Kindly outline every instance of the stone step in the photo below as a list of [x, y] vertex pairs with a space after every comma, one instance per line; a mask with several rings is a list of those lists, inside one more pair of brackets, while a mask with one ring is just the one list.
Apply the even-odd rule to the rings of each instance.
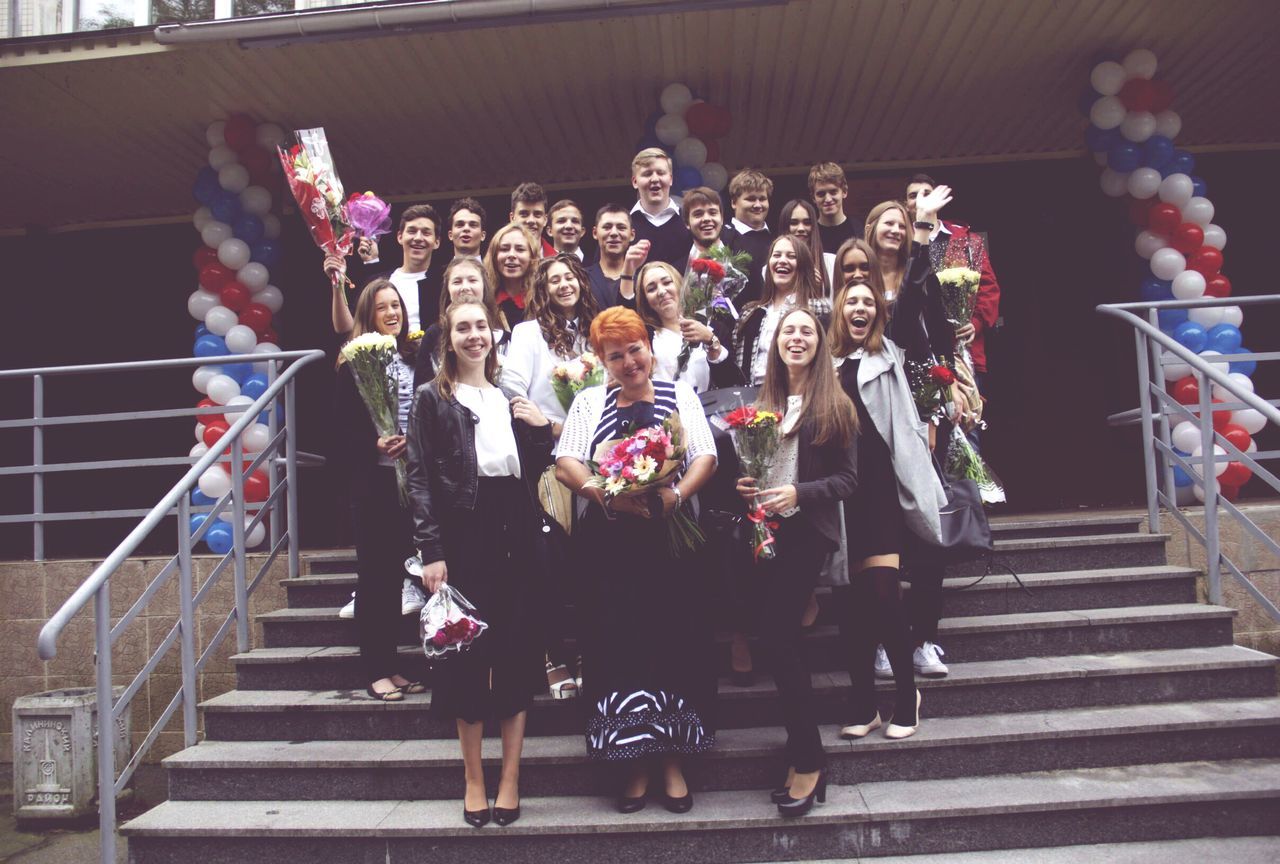
[[709, 864], [974, 850], [1046, 845], [1272, 834], [1280, 822], [1280, 759], [1246, 759], [1212, 763], [1196, 762], [1064, 770], [986, 777], [830, 785], [826, 802], [804, 819], [783, 821], [760, 789], [699, 793], [692, 812], [673, 816], [654, 803], [640, 813], [619, 815], [605, 796], [525, 797], [521, 821], [505, 828], [472, 829], [462, 822], [458, 800], [297, 801], [168, 801], [122, 826], [133, 864], [173, 864], [198, 859], [206, 864], [255, 861], [361, 862], [483, 864], [506, 860], [526, 862], [606, 861], [697, 861]]
[[1027, 515], [993, 516], [988, 519], [994, 539], [1036, 538], [1127, 533], [1138, 533], [1146, 521], [1146, 513], [1130, 512], [1070, 515], [1048, 515], [1041, 517]]
[[[1238, 646], [1223, 646], [955, 663], [946, 679], [918, 679], [924, 698], [922, 717], [931, 718], [1212, 699], [1268, 697], [1276, 694], [1275, 657]], [[369, 698], [363, 690], [236, 690], [202, 703], [208, 740], [277, 740], [286, 728], [292, 740], [349, 740], [453, 738], [455, 726], [430, 714], [430, 693], [410, 696], [400, 703], [382, 703]], [[764, 676], [752, 687], [736, 688], [721, 680], [716, 715], [721, 729], [778, 725], [780, 715], [773, 681]], [[534, 700], [529, 719], [529, 736], [576, 735], [584, 728], [582, 699], [556, 703], [544, 695]], [[813, 676], [820, 723], [837, 724], [845, 720], [848, 679], [846, 672], [819, 672]], [[890, 712], [892, 682], [878, 682], [883, 712]]]
[[[892, 742], [877, 733], [854, 742], [841, 740], [834, 725], [822, 728], [830, 782], [846, 784], [896, 780], [917, 780], [1144, 763], [1249, 758], [1280, 758], [1280, 698], [1221, 700], [927, 719], [913, 738]], [[461, 796], [462, 766], [456, 741], [442, 738], [399, 741], [207, 741], [166, 759], [171, 800], [372, 799], [455, 799]], [[696, 791], [768, 788], [777, 781], [785, 733], [780, 728], [722, 729], [713, 752], [689, 768], [689, 780]], [[567, 792], [608, 794], [611, 777], [586, 759], [583, 735], [529, 737], [522, 757], [521, 790], [527, 796], [550, 796]], [[500, 741], [489, 737], [483, 746], [490, 785], [495, 789], [501, 757]]]
[[[1280, 859], [1280, 835], [1254, 837], [1209, 837], [1186, 840], [1131, 842], [997, 850], [974, 852], [875, 857], [876, 864], [1080, 864], [1084, 862], [1100, 862], [1104, 864], [1182, 864], [1186, 862], [1229, 861], [1233, 864], [1273, 864]], [[856, 864], [867, 859], [840, 858], [798, 862], [794, 864]]]
[[[1224, 607], [1187, 603], [1162, 605], [947, 618], [939, 622], [938, 641], [945, 648], [948, 660], [981, 661], [1029, 657], [1231, 644], [1234, 610]], [[357, 689], [368, 685], [360, 668], [354, 621], [338, 619], [334, 611], [288, 609], [259, 616], [268, 648], [234, 656], [240, 689]], [[814, 670], [847, 669], [845, 647], [835, 627], [819, 625], [805, 638], [809, 667]], [[418, 661], [415, 644], [417, 622], [409, 615], [399, 624], [407, 662], [418, 672], [414, 680], [426, 680], [427, 664]], [[729, 673], [728, 642], [724, 635], [718, 641], [720, 671]]]

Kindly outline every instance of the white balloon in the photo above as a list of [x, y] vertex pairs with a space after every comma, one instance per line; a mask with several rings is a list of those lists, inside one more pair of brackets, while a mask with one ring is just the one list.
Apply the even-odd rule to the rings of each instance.
[[1156, 278], [1168, 281], [1172, 280], [1186, 269], [1186, 264], [1184, 256], [1176, 250], [1166, 247], [1156, 251], [1152, 256], [1150, 262], [1151, 271]]
[[240, 394], [240, 388], [236, 380], [225, 374], [218, 374], [209, 381], [208, 388], [208, 397], [220, 405], [225, 405], [230, 400]]
[[266, 537], [266, 533], [265, 522], [261, 522], [250, 529], [254, 516], [246, 516], [245, 521], [245, 527], [246, 531], [245, 540], [245, 544], [247, 548], [251, 548], [256, 547], [263, 543]]
[[1182, 124], [1180, 117], [1177, 113], [1171, 110], [1165, 110], [1156, 114], [1156, 126], [1155, 133], [1173, 139], [1177, 137], [1180, 132]]
[[1255, 435], [1263, 429], [1267, 422], [1265, 416], [1255, 409], [1247, 408], [1232, 412], [1232, 422], [1244, 428], [1251, 436]]
[[219, 169], [218, 176], [220, 186], [226, 191], [237, 194], [245, 190], [249, 183], [249, 173], [247, 168], [237, 163], [226, 165]]
[[727, 169], [721, 163], [715, 162], [708, 162], [703, 165], [701, 169], [704, 184], [717, 191], [724, 189], [728, 181]]
[[1149, 79], [1153, 77], [1157, 68], [1157, 59], [1154, 53], [1147, 49], [1140, 48], [1130, 51], [1125, 57], [1122, 64], [1124, 70], [1130, 78], [1138, 78]]
[[1227, 236], [1225, 230], [1220, 226], [1216, 224], [1206, 224], [1204, 227], [1204, 236], [1203, 245], [1222, 250], [1224, 249], [1227, 241]]
[[1171, 351], [1166, 350], [1162, 355], [1162, 361], [1166, 383], [1170, 383], [1175, 382], [1184, 378], [1191, 374], [1191, 366], [1180, 359]]
[[1128, 113], [1122, 102], [1116, 97], [1112, 95], [1105, 95], [1093, 103], [1090, 110], [1090, 119], [1093, 124], [1102, 130], [1113, 129], [1120, 126]]
[[[1214, 464], [1214, 477], [1219, 476], [1227, 469], [1228, 462], [1218, 462]], [[1203, 455], [1203, 450], [1201, 446], [1197, 445], [1190, 455], [1195, 459], [1200, 459]], [[1215, 456], [1222, 455], [1226, 455], [1226, 450], [1216, 443], [1213, 447], [1213, 453]]]
[[1175, 299], [1184, 300], [1196, 299], [1203, 296], [1206, 288], [1206, 281], [1203, 275], [1197, 271], [1191, 270], [1185, 270], [1176, 275], [1172, 281], [1171, 289]]
[[674, 154], [677, 164], [700, 169], [707, 161], [707, 147], [699, 138], [691, 136], [678, 142], [674, 148]]
[[1196, 196], [1189, 199], [1187, 203], [1181, 207], [1181, 212], [1184, 222], [1189, 222], [1197, 224], [1203, 228], [1209, 225], [1214, 215], [1214, 206], [1210, 200], [1204, 197]]
[[269, 272], [265, 266], [257, 262], [250, 262], [238, 270], [236, 280], [252, 292], [256, 292], [268, 284]]
[[189, 313], [194, 319], [203, 322], [208, 312], [213, 308], [220, 305], [219, 295], [202, 289], [198, 289], [189, 296], [187, 306]]
[[[1205, 490], [1201, 485], [1195, 484], [1192, 488], [1195, 499], [1199, 502], [1203, 503], [1205, 500]], [[1215, 495], [1217, 494], [1217, 485], [1216, 478], [1211, 482], [1211, 487]]]
[[274, 314], [279, 312], [282, 307], [284, 299], [281, 290], [273, 285], [267, 285], [253, 292], [253, 301], [267, 307]]
[[1177, 173], [1165, 177], [1160, 184], [1159, 195], [1162, 202], [1171, 203], [1180, 208], [1184, 207], [1191, 199], [1194, 193], [1194, 184], [1187, 174]]
[[[194, 436], [198, 442], [203, 442], [203, 439], [206, 427], [203, 423], [197, 422], [194, 429]], [[202, 446], [202, 444], [197, 444], [196, 446]]]
[[660, 97], [660, 104], [663, 110], [667, 114], [682, 115], [693, 101], [693, 96], [689, 87], [681, 83], [672, 83], [663, 88]]
[[206, 139], [208, 144], [212, 149], [225, 144], [225, 121], [219, 120], [210, 124], [206, 130]]
[[234, 423], [237, 420], [244, 414], [247, 407], [252, 405], [254, 401], [251, 397], [240, 395], [236, 395], [225, 402], [227, 409], [223, 414], [228, 424]]
[[1159, 189], [1162, 178], [1158, 170], [1150, 167], [1140, 167], [1129, 174], [1127, 181], [1127, 187], [1129, 194], [1138, 199], [1149, 199], [1156, 195]]
[[254, 423], [247, 428], [242, 435], [243, 446], [246, 453], [258, 453], [265, 449], [270, 441], [270, 433], [269, 428], [266, 424]]
[[1103, 193], [1111, 197], [1121, 197], [1127, 193], [1127, 174], [1117, 172], [1112, 169], [1108, 168], [1103, 170], [1100, 179], [1100, 185]]
[[281, 127], [273, 123], [263, 123], [258, 126], [255, 132], [255, 139], [258, 145], [264, 149], [272, 152], [274, 157], [274, 150], [285, 140], [285, 132]]
[[1162, 236], [1146, 230], [1142, 230], [1136, 235], [1134, 243], [1135, 250], [1139, 256], [1145, 259], [1150, 259], [1156, 251], [1166, 246], [1166, 240]]
[[674, 145], [688, 136], [688, 126], [681, 115], [668, 113], [660, 117], [655, 126], [656, 137], [663, 143], [669, 145]]
[[198, 484], [201, 492], [213, 499], [218, 500], [231, 489], [231, 478], [225, 469], [220, 465], [215, 464], [211, 466], [199, 477]]
[[1223, 314], [1222, 323], [1228, 323], [1238, 328], [1242, 325], [1243, 319], [1243, 313], [1241, 307], [1237, 306], [1226, 306], [1221, 308]]
[[201, 232], [205, 225], [214, 220], [210, 209], [206, 206], [201, 206], [193, 213], [193, 224], [197, 232]]
[[1183, 452], [1189, 454], [1201, 444], [1201, 434], [1197, 425], [1189, 421], [1181, 421], [1172, 429], [1171, 438], [1174, 447]]
[[[1223, 322], [1225, 316], [1224, 311], [1224, 307], [1216, 306], [1207, 306], [1189, 310], [1189, 320], [1200, 324], [1207, 329], [1209, 329], [1218, 324]], [[1200, 352], [1203, 354], [1208, 352]]]
[[[197, 444], [193, 445], [189, 452], [189, 456], [197, 460], [206, 454], [209, 448], [201, 439]], [[204, 424], [198, 424], [196, 429], [202, 429]], [[198, 431], [197, 437], [202, 439], [203, 435]]]
[[1105, 97], [1117, 94], [1121, 89], [1127, 77], [1125, 69], [1118, 63], [1114, 61], [1103, 61], [1093, 68], [1090, 75], [1090, 82], [1096, 92]]
[[222, 264], [230, 269], [238, 271], [250, 262], [250, 246], [238, 238], [230, 237], [217, 246], [218, 259]]
[[257, 342], [256, 334], [249, 326], [238, 323], [229, 328], [225, 336], [226, 345], [232, 354], [242, 354], [251, 353]]
[[[269, 342], [259, 342], [254, 348], [252, 353], [257, 354], [272, 354], [279, 353], [281, 349], [276, 344]], [[256, 373], [267, 374], [274, 362], [267, 360], [253, 363], [253, 368]]]
[[215, 375], [220, 374], [219, 368], [214, 366], [203, 365], [196, 368], [192, 376], [192, 381], [194, 389], [203, 394], [207, 394], [208, 383]]
[[210, 248], [217, 249], [220, 245], [233, 237], [231, 226], [223, 222], [212, 220], [205, 224], [200, 231], [203, 243]]
[[221, 305], [216, 305], [207, 312], [203, 321], [212, 334], [225, 337], [232, 327], [238, 325], [238, 317], [235, 312]]
[[272, 203], [271, 193], [265, 188], [261, 186], [249, 186], [240, 192], [240, 200], [243, 210], [248, 213], [261, 216], [265, 214], [270, 210]]
[[1156, 118], [1152, 113], [1141, 111], [1129, 112], [1120, 125], [1121, 136], [1134, 143], [1143, 143], [1154, 134], [1156, 129]]
[[279, 237], [281, 232], [282, 226], [278, 217], [273, 214], [268, 213], [261, 216], [264, 227], [264, 237], [268, 239], [275, 239]]
[[[1228, 378], [1237, 389], [1250, 393], [1254, 393], [1254, 385], [1250, 378], [1242, 373], [1234, 372], [1228, 374]], [[1215, 382], [1211, 387], [1212, 396], [1225, 402], [1234, 402], [1239, 400], [1220, 385]]]
[[209, 165], [216, 171], [221, 172], [222, 169], [230, 165], [238, 164], [237, 156], [233, 150], [225, 144], [221, 144], [212, 148], [209, 155], [208, 160]]
[[[1258, 447], [1256, 441], [1251, 438], [1248, 446], [1244, 452], [1251, 454], [1258, 452]], [[1234, 414], [1233, 417], [1234, 420]]]

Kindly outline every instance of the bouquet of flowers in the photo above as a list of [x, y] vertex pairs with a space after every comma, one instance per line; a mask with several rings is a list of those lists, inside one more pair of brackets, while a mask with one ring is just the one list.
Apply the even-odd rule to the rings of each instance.
[[391, 232], [392, 228], [390, 213], [390, 205], [370, 191], [360, 194], [352, 194], [346, 204], [347, 222], [354, 230], [357, 238], [375, 240], [379, 237]]
[[477, 616], [475, 608], [461, 593], [446, 582], [440, 585], [420, 612], [419, 629], [424, 652], [429, 659], [437, 659], [445, 656], [451, 651], [460, 653], [468, 648], [474, 640], [486, 630], [489, 625]]
[[[347, 342], [341, 349], [341, 357], [351, 368], [358, 391], [365, 404], [378, 436], [383, 437], [401, 434], [398, 424], [398, 396], [390, 372], [397, 346], [395, 337], [376, 333], [366, 333]], [[401, 505], [408, 506], [406, 460], [402, 456], [394, 461]]]
[[948, 443], [945, 470], [948, 475], [972, 480], [977, 484], [983, 504], [1003, 503], [1006, 499], [1005, 493], [999, 480], [987, 465], [969, 439], [959, 427], [955, 426], [952, 430], [951, 438]]
[[944, 406], [949, 400], [949, 387], [956, 382], [955, 373], [945, 365], [931, 361], [915, 361], [907, 360], [903, 366], [914, 398], [921, 417], [932, 422], [942, 411]]
[[[781, 417], [775, 412], [761, 410], [752, 405], [741, 406], [725, 416], [724, 420], [729, 427], [744, 475], [759, 480], [766, 476], [779, 444]], [[776, 557], [774, 531], [778, 524], [768, 520], [764, 509], [758, 502], [748, 513], [748, 518], [753, 524], [752, 546], [755, 560], [769, 560]]]
[[[289, 187], [316, 245], [330, 255], [344, 257], [350, 254], [356, 232], [349, 222], [342, 184], [337, 175], [324, 130], [320, 128], [293, 131], [291, 143], [277, 148]], [[350, 286], [350, 279], [334, 274], [335, 285], [340, 279]]]
[[[722, 244], [716, 243], [706, 255], [693, 260], [686, 275], [683, 291], [682, 316], [709, 325], [717, 318], [733, 322], [740, 316], [732, 300], [746, 285], [746, 277], [743, 271], [751, 260], [747, 253], [732, 253]], [[685, 369], [694, 347], [693, 343], [686, 341], [678, 355], [677, 374]]]
[[[584, 485], [604, 490], [607, 500], [626, 495], [648, 494], [675, 481], [675, 475], [682, 465], [687, 448], [678, 414], [672, 413], [661, 424], [634, 430], [624, 438], [600, 443], [593, 460], [586, 463], [593, 474]], [[667, 521], [671, 551], [677, 556], [696, 549], [706, 540], [682, 503]]]
[[602, 384], [604, 379], [604, 366], [592, 352], [586, 352], [575, 359], [556, 365], [551, 374], [552, 389], [563, 408], [567, 412], [577, 394], [585, 388]]

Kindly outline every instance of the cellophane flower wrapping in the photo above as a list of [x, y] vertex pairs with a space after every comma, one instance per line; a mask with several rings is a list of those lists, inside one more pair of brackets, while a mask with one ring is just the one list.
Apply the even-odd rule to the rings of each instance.
[[[683, 288], [682, 316], [709, 326], [717, 319], [733, 322], [737, 320], [739, 314], [732, 300], [746, 283], [746, 276], [734, 267], [735, 256], [721, 244], [716, 244], [703, 256], [692, 260], [686, 274]], [[677, 359], [677, 375], [685, 369], [695, 345], [685, 340]], [[751, 256], [740, 253], [748, 262]]]
[[946, 365], [931, 359], [926, 361], [908, 360], [904, 362], [904, 370], [921, 418], [928, 422], [937, 422], [944, 414], [946, 404], [950, 402], [950, 386], [956, 382], [955, 373]]
[[346, 204], [347, 220], [358, 238], [375, 239], [390, 232], [392, 227], [390, 205], [370, 191], [360, 194], [353, 194]]
[[[399, 407], [397, 389], [390, 372], [398, 346], [394, 336], [375, 333], [366, 333], [347, 342], [341, 349], [341, 356], [351, 369], [360, 395], [365, 404], [377, 433], [381, 437], [403, 434], [398, 421]], [[407, 464], [403, 456], [396, 459], [394, 463], [402, 507], [408, 505]]]
[[[781, 418], [779, 414], [750, 405], [740, 407], [723, 417], [729, 428], [744, 476], [755, 478], [759, 483], [767, 475], [780, 443]], [[752, 549], [755, 560], [771, 560], [777, 555], [773, 530], [778, 524], [769, 520], [764, 508], [757, 501], [747, 514], [752, 526]]]
[[443, 658], [451, 652], [460, 653], [466, 650], [489, 626], [479, 618], [474, 607], [461, 593], [446, 582], [440, 585], [420, 612], [419, 628], [423, 649], [426, 657], [433, 660]]
[[564, 410], [568, 412], [577, 394], [585, 388], [602, 384], [604, 380], [604, 366], [592, 352], [585, 352], [579, 357], [556, 365], [551, 374], [551, 383], [553, 391]]
[[948, 444], [945, 471], [949, 476], [973, 480], [977, 484], [981, 499], [987, 505], [1005, 502], [1006, 498], [1002, 485], [960, 427], [954, 426]]
[[311, 129], [295, 130], [285, 145], [277, 147], [286, 180], [312, 237], [317, 246], [330, 255], [345, 257], [351, 253], [356, 233], [348, 221], [342, 183], [338, 177], [323, 127]]
[[[676, 481], [687, 451], [683, 427], [678, 414], [672, 413], [660, 424], [634, 430], [624, 438], [603, 442], [597, 448], [594, 460], [586, 463], [593, 474], [584, 485], [603, 490], [607, 500], [628, 495], [647, 494]], [[695, 550], [705, 542], [705, 537], [689, 513], [687, 503], [682, 503], [667, 520], [669, 546], [676, 557]]]

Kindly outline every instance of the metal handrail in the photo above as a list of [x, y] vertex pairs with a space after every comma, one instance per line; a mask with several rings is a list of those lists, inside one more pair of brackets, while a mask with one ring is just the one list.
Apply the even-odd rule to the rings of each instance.
[[[1255, 587], [1241, 569], [1222, 552], [1217, 514], [1220, 508], [1236, 519], [1243, 530], [1279, 557], [1280, 545], [1221, 494], [1214, 467], [1217, 463], [1239, 461], [1280, 494], [1280, 480], [1260, 463], [1280, 457], [1280, 451], [1245, 453], [1215, 431], [1212, 412], [1246, 407], [1259, 411], [1266, 420], [1280, 427], [1280, 406], [1237, 385], [1219, 365], [1242, 360], [1268, 361], [1280, 360], [1280, 351], [1205, 357], [1194, 353], [1161, 330], [1157, 325], [1159, 310], [1239, 306], [1259, 306], [1280, 303], [1280, 295], [1105, 304], [1095, 307], [1099, 313], [1120, 319], [1134, 328], [1139, 374], [1139, 413], [1141, 421], [1149, 532], [1159, 532], [1161, 505], [1206, 549], [1206, 573], [1211, 603], [1222, 603], [1221, 576], [1223, 565], [1270, 616], [1280, 622], [1280, 607]], [[1199, 403], [1194, 410], [1175, 400], [1166, 389], [1164, 353], [1168, 352], [1188, 366], [1198, 385]], [[1204, 491], [1204, 530], [1197, 528], [1178, 507], [1174, 476], [1175, 466], [1190, 475]], [[1199, 424], [1201, 457], [1192, 461], [1172, 447], [1170, 417]], [[1125, 411], [1107, 418], [1113, 426], [1132, 422], [1134, 411]], [[1213, 402], [1211, 383], [1229, 395], [1219, 403]], [[1165, 484], [1162, 492], [1157, 481], [1157, 456]], [[1223, 455], [1215, 455], [1215, 444], [1223, 449]], [[1138, 311], [1146, 312], [1148, 321], [1138, 316]]]
[[[271, 362], [268, 387], [174, 485], [47, 621], [38, 635], [37, 650], [44, 661], [56, 657], [58, 637], [71, 620], [92, 601], [94, 605], [98, 751], [98, 799], [102, 864], [115, 861], [116, 798], [177, 709], [182, 708], [185, 747], [197, 741], [197, 675], [235, 625], [239, 653], [250, 650], [248, 598], [286, 546], [290, 577], [299, 574], [296, 424], [296, 379], [300, 369], [326, 356], [321, 350], [252, 355], [253, 362]], [[117, 700], [114, 696], [111, 647], [174, 574], [179, 577], [179, 620]], [[181, 685], [117, 778], [114, 749], [106, 743], [114, 740], [116, 722], [153, 671], [176, 643], [180, 650]], [[176, 505], [178, 549], [115, 626], [111, 619], [110, 578]], [[196, 651], [194, 625], [199, 604], [229, 566], [234, 576], [234, 606], [200, 655]], [[192, 546], [204, 537], [216, 516], [231, 507], [233, 546], [212, 569], [198, 593], [194, 589]], [[203, 524], [192, 532], [189, 494], [203, 473], [230, 450], [232, 489], [211, 506]], [[208, 358], [184, 358], [172, 360], [0, 372], [6, 378], [92, 371], [131, 371], [148, 368], [200, 365]], [[263, 521], [268, 510], [272, 510], [270, 551], [251, 581], [246, 571], [246, 534]], [[270, 493], [258, 506], [259, 512], [246, 524], [243, 477], [265, 464], [269, 465]], [[245, 468], [241, 434], [269, 408], [270, 442]], [[284, 425], [280, 429], [274, 403], [284, 393]], [[217, 358], [219, 365], [243, 358]], [[276, 374], [284, 360], [296, 361]]]

